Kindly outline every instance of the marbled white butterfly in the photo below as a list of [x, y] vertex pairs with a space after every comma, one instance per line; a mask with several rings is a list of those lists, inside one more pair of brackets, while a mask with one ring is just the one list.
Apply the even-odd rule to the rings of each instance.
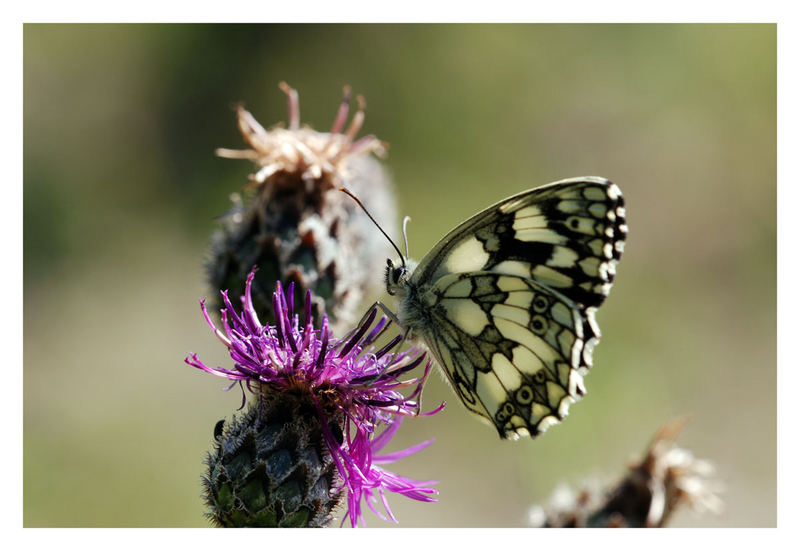
[[601, 177], [584, 177], [559, 181], [517, 194], [485, 209], [454, 228], [416, 265], [400, 253], [400, 266], [387, 259], [386, 292], [399, 298], [397, 312], [392, 316], [410, 338], [424, 341], [464, 405], [472, 412], [494, 425], [502, 438], [538, 435], [567, 416], [569, 405], [585, 393], [583, 377], [592, 365], [592, 352], [601, 334], [594, 313], [608, 296], [624, 246], [627, 231], [623, 198], [617, 185]]

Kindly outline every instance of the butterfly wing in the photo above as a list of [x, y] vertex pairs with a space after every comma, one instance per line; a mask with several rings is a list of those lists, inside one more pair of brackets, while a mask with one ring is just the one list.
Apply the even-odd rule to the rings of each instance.
[[615, 275], [615, 269], [623, 251], [627, 228], [625, 221], [624, 200], [618, 187], [608, 180], [598, 177], [583, 177], [564, 180], [529, 190], [508, 198], [478, 213], [449, 232], [420, 262], [412, 277], [412, 283], [431, 282], [451, 273], [485, 270], [531, 278], [537, 282], [558, 291], [575, 304], [585, 307], [599, 306], [607, 297]]
[[535, 436], [566, 415], [569, 404], [584, 393], [582, 378], [591, 365], [592, 350], [600, 335], [593, 313], [608, 295], [627, 232], [623, 199], [618, 187], [604, 178], [588, 177], [561, 181], [515, 195], [486, 209], [455, 228], [421, 261], [410, 281], [416, 297], [427, 307], [426, 320], [416, 326], [467, 408], [494, 424], [502, 437]]
[[448, 275], [437, 281], [438, 299], [431, 311], [431, 322], [425, 340], [462, 401], [471, 411], [493, 423], [502, 437], [535, 436], [567, 415], [569, 405], [584, 393], [583, 376], [591, 363], [591, 351], [599, 336], [591, 311], [586, 313], [570, 305], [570, 301], [528, 278], [485, 271]]

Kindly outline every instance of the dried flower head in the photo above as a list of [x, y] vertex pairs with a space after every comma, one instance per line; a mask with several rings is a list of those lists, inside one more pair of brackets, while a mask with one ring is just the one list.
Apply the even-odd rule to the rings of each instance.
[[[395, 434], [403, 416], [430, 415], [441, 410], [445, 404], [428, 413], [421, 413], [418, 398], [432, 363], [427, 360], [422, 376], [403, 380], [402, 376], [425, 362], [425, 353], [415, 349], [397, 351], [403, 336], [397, 335], [376, 351], [376, 342], [390, 328], [390, 321], [385, 317], [375, 322], [377, 312], [373, 309], [360, 325], [344, 338], [334, 338], [324, 315], [319, 329], [314, 329], [310, 290], [306, 294], [303, 321], [295, 314], [291, 291], [285, 296], [279, 283], [273, 295], [274, 325], [261, 325], [252, 300], [253, 269], [248, 276], [240, 315], [235, 311], [225, 291], [222, 296], [225, 307], [221, 310], [222, 331], [215, 326], [202, 301], [201, 307], [206, 320], [222, 343], [227, 347], [234, 364], [232, 369], [208, 367], [193, 354], [185, 359], [188, 364], [207, 372], [239, 383], [256, 395], [260, 404], [271, 404], [291, 396], [298, 403], [297, 410], [308, 412], [306, 424], [314, 424], [321, 448], [326, 448], [340, 478], [333, 488], [332, 497], [341, 487], [347, 491], [347, 512], [342, 522], [348, 517], [353, 525], [364, 522], [361, 506], [362, 500], [378, 515], [385, 518], [375, 506], [380, 499], [389, 518], [395, 521], [386, 499], [386, 492], [395, 492], [420, 501], [435, 501], [433, 482], [421, 482], [397, 475], [378, 466], [412, 454], [432, 443], [427, 441], [406, 450], [384, 455], [378, 455]], [[265, 426], [273, 423], [268, 413], [253, 421]], [[212, 509], [219, 506], [212, 495]], [[296, 439], [307, 440], [308, 435], [300, 435]], [[282, 501], [277, 516], [285, 509]], [[271, 447], [268, 455], [272, 456], [276, 453]], [[265, 487], [274, 485], [271, 480]]]
[[684, 504], [698, 512], [720, 512], [723, 503], [717, 494], [720, 487], [710, 478], [713, 474], [713, 467], [709, 462], [695, 458], [690, 451], [675, 446], [674, 441], [687, 421], [686, 417], [666, 424], [656, 433], [642, 460], [630, 465], [628, 474], [610, 490], [602, 491], [595, 480], [576, 494], [563, 484], [554, 491], [548, 507], [535, 506], [529, 511], [530, 524], [539, 527], [664, 527], [677, 508]]
[[346, 87], [330, 132], [320, 132], [301, 124], [298, 92], [282, 82], [280, 87], [288, 95], [289, 125], [265, 129], [241, 104], [237, 108], [238, 127], [249, 149], [240, 150], [218, 149], [216, 154], [227, 158], [251, 160], [257, 167], [243, 196], [234, 195], [235, 208], [221, 219], [221, 227], [213, 236], [207, 268], [212, 289], [236, 288], [255, 264], [262, 268], [253, 284], [253, 306], [264, 321], [271, 321], [271, 298], [273, 282], [294, 283], [299, 297], [312, 290], [315, 317], [326, 312], [337, 331], [351, 322], [364, 294], [378, 291], [380, 282], [372, 270], [386, 258], [387, 244], [372, 228], [366, 215], [337, 189], [344, 185], [362, 198], [372, 212], [390, 227], [395, 227], [396, 211], [392, 185], [385, 170], [375, 156], [385, 156], [386, 144], [371, 135], [356, 138], [364, 123], [364, 97], [357, 96], [359, 108], [348, 125], [351, 97], [350, 88]]
[[[309, 127], [300, 127], [299, 93], [284, 82], [278, 85], [288, 96], [289, 128], [275, 127], [268, 131], [261, 126], [253, 116], [241, 106], [237, 106], [238, 127], [250, 149], [238, 150], [218, 148], [217, 155], [228, 158], [251, 160], [261, 168], [250, 179], [257, 184], [270, 183], [275, 186], [286, 185], [295, 186], [291, 179], [298, 178], [311, 186], [326, 190], [338, 188], [349, 175], [349, 162], [354, 158], [371, 152], [384, 158], [387, 145], [371, 135], [355, 139], [363, 124], [366, 103], [362, 95], [356, 97], [359, 109], [345, 131], [352, 91], [348, 85], [344, 89], [344, 95], [332, 127], [329, 133], [320, 133]], [[273, 176], [280, 173], [284, 175], [280, 178], [270, 180]]]

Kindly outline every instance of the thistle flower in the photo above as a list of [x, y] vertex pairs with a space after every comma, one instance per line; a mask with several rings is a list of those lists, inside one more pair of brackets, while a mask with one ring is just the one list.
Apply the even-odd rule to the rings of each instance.
[[[376, 506], [380, 500], [389, 519], [396, 521], [387, 502], [387, 492], [394, 492], [419, 501], [435, 501], [434, 481], [418, 481], [392, 473], [378, 465], [390, 463], [428, 447], [432, 439], [397, 453], [379, 454], [399, 428], [402, 417], [437, 414], [445, 404], [428, 413], [421, 413], [418, 398], [432, 363], [427, 360], [422, 376], [401, 380], [404, 375], [425, 362], [425, 353], [415, 349], [396, 351], [404, 337], [397, 335], [376, 351], [375, 342], [390, 329], [390, 321], [384, 317], [374, 323], [378, 312], [371, 310], [360, 325], [341, 340], [333, 336], [325, 315], [318, 331], [313, 326], [311, 291], [306, 292], [303, 322], [294, 312], [291, 284], [287, 298], [278, 282], [272, 301], [274, 324], [261, 325], [251, 297], [255, 268], [248, 274], [240, 315], [234, 309], [225, 290], [222, 294], [222, 331], [215, 326], [201, 300], [204, 317], [222, 343], [229, 349], [234, 368], [208, 367], [193, 354], [185, 362], [206, 372], [234, 381], [255, 394], [257, 398], [243, 417], [223, 426], [214, 451], [208, 458], [209, 472], [205, 478], [206, 498], [212, 519], [219, 525], [322, 526], [329, 523], [332, 510], [347, 492], [347, 510], [342, 522], [349, 518], [352, 526], [363, 523], [362, 500], [380, 517], [386, 519]], [[400, 392], [409, 388], [408, 396]]]
[[[243, 150], [217, 149], [219, 157], [250, 160], [257, 166], [243, 195], [234, 194], [234, 208], [220, 219], [222, 227], [212, 235], [207, 270], [211, 289], [236, 288], [255, 264], [262, 268], [253, 284], [253, 305], [262, 320], [272, 323], [271, 291], [275, 281], [294, 282], [300, 298], [310, 289], [313, 293], [315, 318], [325, 312], [337, 331], [352, 321], [364, 295], [379, 291], [379, 278], [374, 277], [373, 267], [382, 263], [387, 254], [388, 245], [379, 233], [372, 231], [371, 223], [364, 212], [337, 189], [343, 185], [364, 199], [366, 206], [389, 227], [395, 227], [396, 210], [392, 185], [386, 171], [374, 156], [384, 157], [387, 145], [371, 135], [356, 138], [364, 122], [364, 98], [357, 96], [359, 107], [348, 126], [350, 88], [346, 87], [330, 132], [319, 132], [301, 124], [298, 92], [282, 82], [279, 87], [288, 95], [289, 120], [287, 128], [276, 126], [266, 130], [241, 104], [237, 108], [238, 127], [248, 148]], [[215, 310], [223, 308], [224, 304], [214, 303]]]
[[720, 490], [717, 484], [709, 478], [713, 473], [713, 467], [709, 462], [695, 458], [691, 452], [674, 445], [674, 441], [688, 419], [684, 418], [665, 424], [656, 434], [641, 461], [631, 465], [626, 476], [610, 490], [602, 491], [594, 481], [576, 495], [566, 486], [558, 487], [551, 498], [551, 502], [547, 509], [540, 506], [533, 507], [529, 513], [530, 523], [537, 527], [664, 527], [678, 506], [685, 505], [698, 512], [720, 512], [723, 503], [716, 493]]

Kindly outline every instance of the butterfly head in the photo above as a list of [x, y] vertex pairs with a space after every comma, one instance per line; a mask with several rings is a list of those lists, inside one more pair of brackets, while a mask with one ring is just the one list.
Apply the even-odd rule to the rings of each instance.
[[338, 188], [343, 192], [350, 196], [362, 209], [369, 218], [383, 234], [397, 252], [400, 258], [400, 266], [395, 266], [391, 259], [387, 259], [387, 265], [385, 273], [385, 281], [387, 293], [393, 296], [399, 292], [403, 297], [409, 283], [410, 277], [417, 263], [407, 258], [408, 254], [408, 245], [406, 227], [411, 217], [405, 216], [403, 223], [403, 232], [406, 251], [405, 256], [400, 250], [395, 243], [371, 215], [359, 199], [348, 190], [344, 188]]
[[393, 263], [391, 259], [387, 259], [387, 264], [385, 274], [385, 281], [387, 293], [393, 296], [399, 292], [402, 294], [407, 285], [415, 264], [413, 261], [401, 257], [401, 264], [397, 266]]

